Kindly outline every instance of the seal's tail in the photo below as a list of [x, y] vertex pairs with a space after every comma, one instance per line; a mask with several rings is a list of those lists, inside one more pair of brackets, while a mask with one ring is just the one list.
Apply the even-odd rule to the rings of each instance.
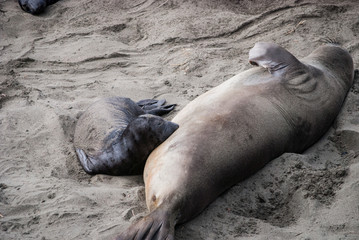
[[152, 99], [143, 99], [145, 100], [141, 100], [136, 104], [139, 106], [143, 109], [145, 113], [161, 116], [172, 111], [175, 108], [176, 104], [165, 105], [166, 101], [165, 99], [158, 100]]
[[151, 240], [174, 240], [174, 233], [175, 219], [165, 211], [159, 207], [136, 223], [132, 225], [124, 232], [117, 237], [116, 240], [133, 240], [131, 239], [140, 240], [146, 239]]

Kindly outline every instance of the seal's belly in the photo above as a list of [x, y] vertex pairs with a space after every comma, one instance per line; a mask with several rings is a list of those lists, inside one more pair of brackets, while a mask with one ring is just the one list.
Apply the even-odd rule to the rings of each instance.
[[[172, 136], [151, 153], [147, 161], [144, 174], [147, 204], [150, 209], [154, 209], [170, 196], [179, 197], [185, 209], [193, 215], [202, 210], [200, 206], [205, 206], [221, 193], [228, 188], [256, 172], [271, 160], [288, 151], [301, 151], [317, 139], [321, 132], [317, 130], [322, 123], [318, 118], [324, 118], [319, 109], [315, 100], [317, 96], [324, 98], [322, 89], [326, 89], [324, 82], [313, 86], [311, 76], [300, 75], [291, 82], [272, 76], [267, 72], [260, 69], [246, 71], [233, 77], [217, 87], [200, 96], [191, 102], [172, 120], [181, 126]], [[196, 199], [196, 203], [189, 202], [185, 199]]]
[[[189, 105], [172, 120], [180, 125], [179, 129], [159, 147], [153, 151], [147, 161], [144, 176], [146, 184], [147, 199], [150, 209], [156, 207], [150, 199], [157, 199], [156, 205], [161, 203], [164, 197], [176, 192], [182, 197], [186, 196], [192, 199], [192, 195], [208, 191], [215, 197], [229, 187], [260, 169], [269, 161], [283, 152], [291, 134], [290, 127], [270, 101], [260, 96], [253, 95], [249, 97], [241, 95], [237, 90], [226, 92], [234, 97], [216, 95], [216, 101]], [[198, 99], [202, 101], [207, 100], [212, 96], [208, 94], [208, 98]], [[203, 197], [208, 194], [199, 194]], [[211, 187], [206, 184], [211, 182]]]

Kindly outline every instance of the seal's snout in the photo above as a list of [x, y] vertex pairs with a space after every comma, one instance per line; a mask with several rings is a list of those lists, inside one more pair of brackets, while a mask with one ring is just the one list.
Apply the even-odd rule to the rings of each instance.
[[179, 125], [173, 122], [171, 122], [167, 121], [166, 124], [165, 131], [164, 129], [164, 134], [165, 138], [167, 138], [174, 132], [179, 128]]
[[27, 12], [35, 15], [38, 14], [42, 13], [46, 7], [46, 1], [42, 0], [18, 0], [19, 4], [22, 9]]

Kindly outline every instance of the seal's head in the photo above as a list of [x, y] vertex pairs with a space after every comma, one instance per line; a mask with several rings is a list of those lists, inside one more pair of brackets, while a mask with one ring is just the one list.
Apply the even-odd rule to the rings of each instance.
[[137, 130], [138, 131], [145, 131], [149, 134], [153, 133], [152, 137], [155, 137], [159, 144], [165, 140], [179, 127], [178, 124], [168, 121], [158, 116], [157, 116], [150, 114], [145, 114], [140, 116], [135, 120], [136, 124], [131, 124], [131, 126], [133, 125]]
[[18, 0], [19, 3], [22, 9], [27, 12], [33, 14], [39, 14], [44, 11], [47, 5], [46, 0]]
[[310, 54], [307, 58], [317, 61], [325, 67], [330, 70], [332, 74], [334, 74], [337, 78], [342, 80], [346, 86], [351, 86], [353, 82], [354, 76], [354, 67], [353, 60], [348, 51], [343, 48], [337, 44], [331, 43], [322, 46], [318, 48]]

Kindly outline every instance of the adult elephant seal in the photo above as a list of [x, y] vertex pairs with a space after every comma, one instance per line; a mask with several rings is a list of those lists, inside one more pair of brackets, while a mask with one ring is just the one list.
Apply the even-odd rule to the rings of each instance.
[[353, 62], [351, 56], [339, 46], [331, 44], [320, 47], [300, 62], [293, 55], [278, 45], [271, 43], [257, 43], [248, 55], [250, 63], [267, 68], [254, 68], [243, 72], [197, 98], [180, 111], [172, 121], [180, 125], [178, 130], [150, 154], [145, 166], [144, 175], [146, 191], [146, 202], [150, 212], [149, 214], [120, 235], [117, 239], [174, 239], [174, 225], [190, 220], [198, 214], [228, 188], [253, 174], [271, 160], [286, 152], [301, 152], [317, 141], [328, 129], [340, 110], [343, 102], [353, 80]]
[[42, 13], [45, 9], [48, 6], [55, 3], [60, 0], [18, 0], [18, 2], [21, 8], [25, 11], [34, 15]]
[[177, 124], [168, 121], [156, 115], [162, 115], [171, 111], [175, 105], [164, 105], [165, 100], [143, 100], [137, 103], [134, 102], [128, 98], [114, 97], [99, 100], [92, 105], [80, 116], [75, 128], [74, 143], [76, 152], [82, 166], [87, 173], [92, 174], [96, 174], [100, 173], [112, 175], [121, 175], [142, 174], [146, 159], [152, 150], [166, 139], [178, 128]]

